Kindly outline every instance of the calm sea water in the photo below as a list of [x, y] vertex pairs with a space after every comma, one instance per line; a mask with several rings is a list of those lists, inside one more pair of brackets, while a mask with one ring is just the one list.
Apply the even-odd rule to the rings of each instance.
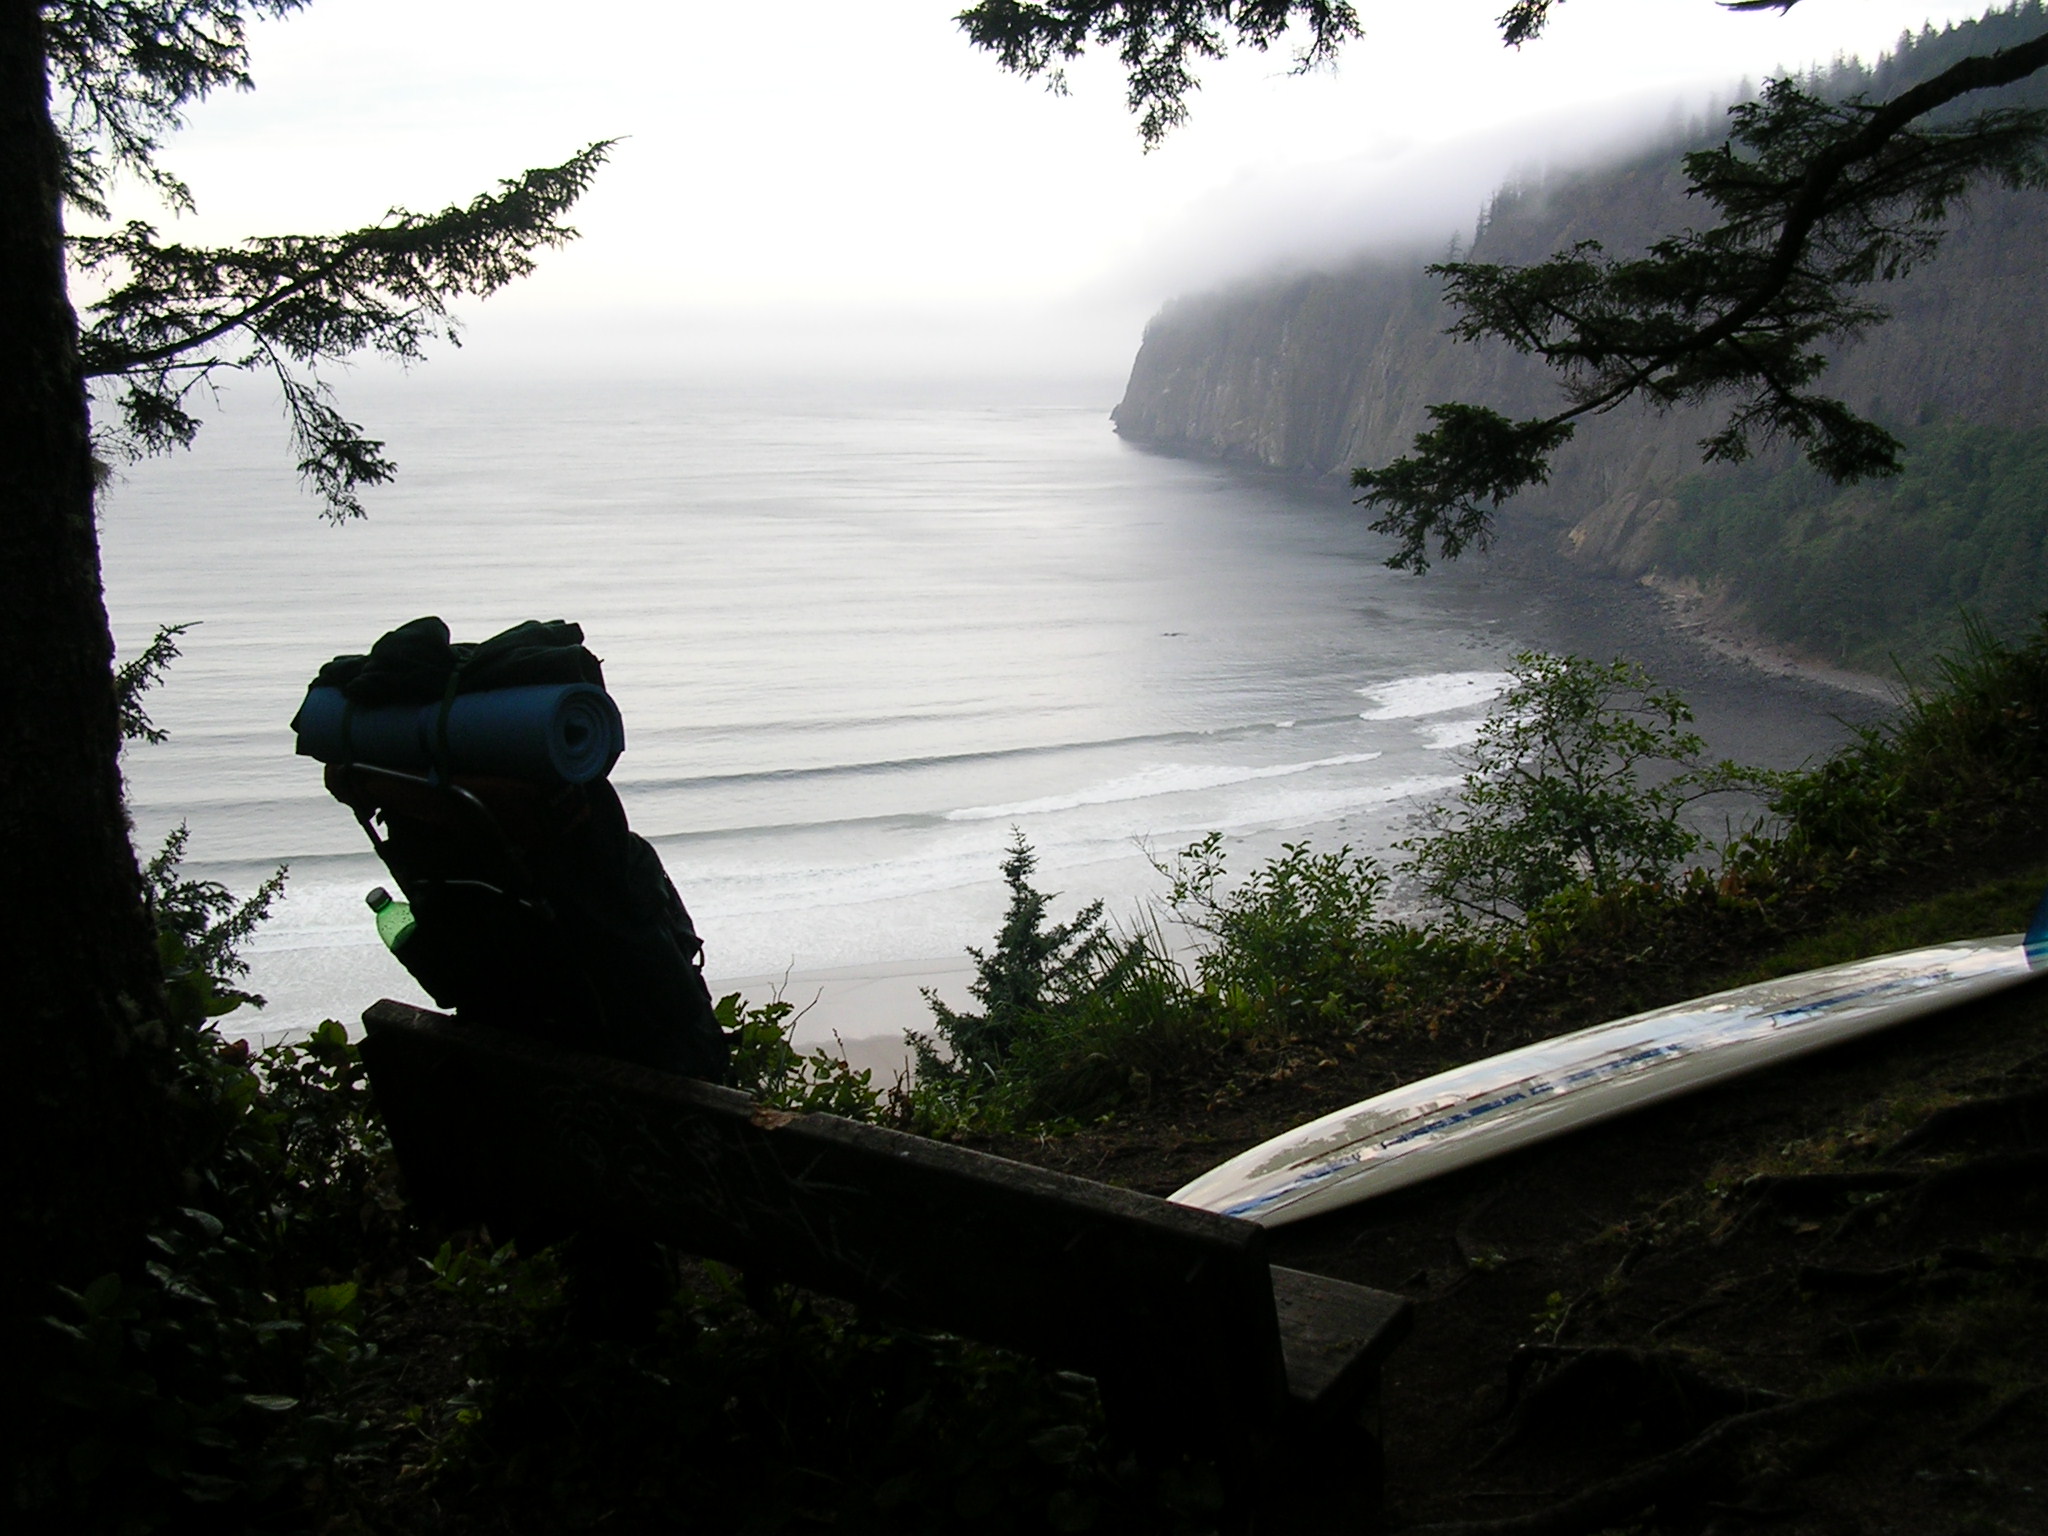
[[[106, 583], [119, 646], [131, 655], [159, 623], [198, 621], [151, 709], [172, 740], [131, 750], [127, 769], [140, 846], [188, 821], [191, 869], [241, 890], [288, 862], [289, 893], [250, 950], [266, 1029], [355, 1016], [376, 995], [416, 996], [378, 945], [361, 895], [382, 872], [285, 727], [321, 661], [426, 612], [473, 640], [529, 616], [580, 621], [625, 715], [629, 747], [613, 776], [636, 828], [655, 842], [698, 921], [714, 978], [865, 966], [944, 967], [994, 930], [1003, 904], [997, 868], [1014, 826], [1038, 849], [1042, 887], [1132, 913], [1161, 886], [1147, 859], [1216, 829], [1245, 864], [1296, 838], [1384, 849], [1421, 797], [1445, 789], [1514, 649], [1555, 640], [1559, 615], [1481, 566], [1416, 581], [1381, 568], [1385, 547], [1342, 500], [1128, 448], [1108, 428], [1106, 396], [985, 390], [916, 397], [826, 391], [767, 393], [634, 385], [539, 388], [437, 384], [431, 377], [352, 393], [344, 403], [390, 441], [403, 473], [363, 522], [332, 528], [298, 491], [269, 405], [234, 397], [191, 454], [135, 466], [105, 499]], [[1782, 703], [1792, 737], [1812, 703]]]

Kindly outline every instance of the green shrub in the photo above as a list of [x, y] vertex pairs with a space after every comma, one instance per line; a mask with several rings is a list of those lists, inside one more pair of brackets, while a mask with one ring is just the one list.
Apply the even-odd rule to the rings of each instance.
[[[142, 871], [145, 896], [156, 931], [167, 996], [176, 1023], [191, 1029], [246, 1004], [261, 1007], [265, 1000], [239, 987], [249, 968], [238, 952], [283, 891], [287, 870], [281, 865], [247, 899], [236, 897], [219, 883], [187, 878], [180, 868], [190, 834], [184, 823], [172, 830]], [[160, 683], [180, 653], [177, 641], [192, 625], [162, 625], [141, 653], [117, 667], [114, 682], [122, 741], [156, 745], [169, 739], [147, 714], [144, 695]]]
[[1835, 883], [1860, 876], [1927, 867], [1962, 848], [1991, 846], [2006, 829], [2038, 828], [2043, 792], [2048, 789], [2048, 615], [2020, 642], [2000, 641], [1974, 622], [1965, 626], [1962, 644], [1933, 663], [1934, 685], [1912, 689], [1896, 719], [1861, 730], [1854, 741], [1812, 770], [1785, 777], [1772, 804], [1789, 828], [1780, 844], [1747, 848], [1744, 867], [1784, 881]]
[[920, 1077], [995, 1076], [1022, 1039], [1048, 1022], [1070, 1017], [1103, 994], [1115, 990], [1125, 976], [1145, 963], [1143, 940], [1120, 940], [1104, 922], [1102, 900], [1091, 902], [1065, 924], [1048, 924], [1047, 913], [1053, 897], [1035, 889], [1030, 882], [1037, 856], [1016, 829], [1001, 870], [1009, 896], [1005, 920], [990, 951], [968, 946], [977, 973], [968, 991], [982, 1006], [981, 1013], [956, 1011], [927, 988], [924, 995], [933, 1014], [938, 1044], [923, 1036], [912, 1037]]
[[51, 1348], [42, 1384], [53, 1442], [67, 1447], [61, 1463], [34, 1469], [23, 1500], [28, 1518], [57, 1525], [142, 1531], [186, 1525], [203, 1511], [214, 1528], [288, 1517], [302, 1500], [308, 1475], [376, 1452], [375, 1439], [333, 1401], [358, 1356], [356, 1275], [366, 1264], [392, 1254], [404, 1229], [390, 1149], [371, 1113], [359, 1055], [331, 1020], [302, 1045], [280, 1045], [253, 1057], [242, 1042], [222, 1042], [209, 1024], [181, 1027], [177, 1092], [201, 1137], [188, 1173], [188, 1206], [167, 1214], [149, 1233], [150, 1257], [134, 1270], [102, 1275], [76, 1290], [59, 1289], [48, 1323]]
[[1020, 1035], [986, 1099], [1009, 1123], [1092, 1120], [1128, 1102], [1149, 1100], [1156, 1085], [1180, 1079], [1212, 1058], [1226, 1031], [1218, 1010], [1190, 988], [1185, 971], [1166, 955], [1156, 933], [1123, 942], [1116, 974], [1070, 1007], [1036, 1016]]
[[1100, 902], [1090, 903], [1068, 924], [1047, 923], [1048, 898], [1029, 884], [1035, 858], [1020, 836], [1003, 864], [1011, 899], [1005, 926], [991, 950], [969, 949], [978, 971], [971, 989], [985, 1012], [964, 1014], [928, 996], [950, 1056], [934, 1040], [918, 1040], [919, 1076], [907, 1106], [908, 1122], [929, 1135], [1091, 1119], [1199, 1072], [1230, 1042], [1269, 1044], [1349, 1024], [1368, 1002], [1382, 996], [1429, 941], [1427, 935], [1376, 916], [1387, 876], [1347, 848], [1326, 855], [1296, 844], [1231, 888], [1220, 834], [1212, 834], [1155, 865], [1168, 883], [1167, 905], [1177, 921], [1206, 941], [1189, 969], [1173, 956], [1157, 925], [1118, 935], [1103, 922]]
[[1094, 1382], [965, 1340], [880, 1326], [786, 1288], [744, 1288], [720, 1265], [692, 1270], [651, 1341], [633, 1345], [565, 1333], [552, 1269], [522, 1280], [523, 1262], [502, 1250], [444, 1257], [442, 1285], [471, 1311], [487, 1311], [499, 1322], [470, 1366], [472, 1385], [431, 1467], [434, 1496], [486, 1515], [496, 1505], [553, 1528], [684, 1529], [763, 1532], [821, 1529], [882, 1532], [1136, 1531], [1213, 1528], [1215, 1505], [1185, 1480], [1144, 1478], [1109, 1454]]
[[176, 1020], [190, 1028], [248, 1005], [262, 1008], [265, 999], [241, 987], [249, 969], [238, 950], [264, 919], [285, 885], [287, 869], [280, 865], [248, 898], [239, 898], [218, 882], [187, 879], [180, 865], [189, 835], [187, 825], [178, 825], [143, 869], [145, 894], [156, 931], [159, 960], [163, 970], [167, 1000]]
[[1628, 887], [1660, 884], [1703, 849], [1706, 840], [1683, 819], [1688, 806], [1709, 794], [1775, 789], [1779, 777], [1726, 762], [1708, 763], [1688, 705], [1633, 663], [1524, 652], [1513, 658], [1510, 686], [1492, 708], [1467, 759], [1471, 768], [1455, 797], [1424, 810], [1424, 833], [1398, 845], [1411, 856], [1402, 868], [1430, 898], [1467, 917], [1511, 924], [1574, 892], [1605, 896]]
[[1228, 890], [1221, 834], [1212, 833], [1156, 866], [1168, 882], [1167, 904], [1181, 924], [1208, 941], [1194, 963], [1201, 989], [1214, 997], [1239, 1031], [1284, 1033], [1306, 1020], [1324, 1024], [1348, 1016], [1393, 930], [1376, 911], [1389, 879], [1375, 861], [1354, 855], [1349, 847], [1318, 855], [1305, 843], [1283, 845], [1283, 853]]
[[[1444, 911], [1415, 920], [1382, 917], [1388, 874], [1347, 848], [1321, 855], [1300, 843], [1233, 884], [1217, 833], [1158, 863], [1172, 916], [1204, 942], [1184, 968], [1156, 930], [1122, 938], [1107, 930], [1096, 902], [1066, 926], [1047, 923], [1047, 899], [1030, 887], [1031, 851], [1019, 840], [1004, 865], [1012, 896], [1009, 919], [991, 951], [974, 950], [981, 1015], [936, 1008], [955, 1057], [928, 1050], [908, 1122], [932, 1133], [1094, 1117], [1209, 1069], [1225, 1048], [1281, 1046], [1292, 1039], [1356, 1035], [1382, 1016], [1434, 1031], [1442, 1020], [1516, 999], [1529, 1027], [1600, 992], [1622, 999], [1663, 972], [1681, 972], [1759, 942], [1777, 942], [1826, 913], [1841, 886], [1876, 874], [1934, 870], [1962, 847], [1994, 851], [2004, 829], [2038, 828], [2048, 779], [2048, 623], [2023, 645], [1997, 642], [1976, 628], [1892, 723], [1870, 728], [1815, 770], [1775, 774], [1707, 760], [1684, 701], [1629, 662], [1524, 654], [1483, 728], [1460, 792], [1427, 812], [1402, 868]], [[1685, 817], [1703, 796], [1733, 792], [1759, 797], [1776, 820], [1715, 847]]]
[[[370, 1265], [400, 1256], [405, 1228], [394, 1157], [371, 1107], [361, 1059], [340, 1024], [326, 1021], [306, 1041], [253, 1053], [243, 1041], [222, 1039], [214, 1021], [259, 999], [240, 986], [249, 969], [238, 953], [283, 888], [282, 868], [245, 899], [181, 871], [188, 832], [180, 825], [142, 870], [163, 968], [174, 1076], [164, 1087], [174, 1106], [184, 1203], [152, 1224], [140, 1263], [53, 1291], [41, 1356], [30, 1373], [41, 1397], [38, 1447], [15, 1490], [15, 1513], [34, 1525], [130, 1531], [293, 1523], [311, 1476], [378, 1450], [364, 1426], [335, 1405], [360, 1354], [358, 1276]], [[124, 739], [152, 743], [165, 739], [143, 708], [143, 697], [177, 655], [175, 625], [116, 673]]]
[[868, 1122], [880, 1117], [883, 1093], [874, 1087], [871, 1070], [852, 1068], [843, 1056], [836, 1057], [821, 1047], [805, 1055], [795, 1048], [791, 1039], [799, 1014], [793, 1005], [778, 995], [767, 1004], [752, 1005], [736, 992], [718, 999], [713, 1013], [731, 1043], [731, 1084], [767, 1106], [801, 1112], [823, 1112]]

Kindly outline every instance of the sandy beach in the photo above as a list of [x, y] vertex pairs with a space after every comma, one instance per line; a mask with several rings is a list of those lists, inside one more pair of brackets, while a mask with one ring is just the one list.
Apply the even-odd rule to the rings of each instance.
[[971, 1004], [968, 988], [974, 974], [971, 959], [964, 955], [766, 975], [709, 979], [714, 998], [738, 991], [756, 1006], [781, 997], [797, 1008], [794, 1043], [806, 1052], [822, 1047], [846, 1059], [854, 1068], [872, 1070], [876, 1083], [884, 1086], [909, 1069], [906, 1033], [928, 1030], [932, 1016], [922, 994], [928, 987], [955, 1008]]

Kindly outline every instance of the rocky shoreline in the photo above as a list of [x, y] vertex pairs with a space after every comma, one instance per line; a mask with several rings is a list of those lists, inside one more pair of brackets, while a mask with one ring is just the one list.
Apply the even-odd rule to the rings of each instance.
[[1881, 701], [1894, 702], [1901, 696], [1902, 683], [1871, 674], [1844, 669], [1782, 647], [1729, 617], [1723, 601], [1691, 581], [1672, 581], [1654, 572], [1639, 581], [1660, 598], [1674, 631], [1691, 635], [1716, 652], [1775, 676], [1789, 676]]

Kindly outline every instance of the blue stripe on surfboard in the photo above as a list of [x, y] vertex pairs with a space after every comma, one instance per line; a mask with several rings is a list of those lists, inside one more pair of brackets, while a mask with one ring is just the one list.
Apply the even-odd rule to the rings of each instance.
[[2030, 969], [2041, 969], [2048, 964], [2048, 891], [2044, 893], [2034, 912], [2023, 939], [2024, 950]]
[[1289, 1183], [1224, 1207], [1221, 1214], [1242, 1217], [1284, 1201], [1341, 1173], [1347, 1173], [1371, 1153], [1385, 1153], [1430, 1136], [1470, 1124], [1528, 1101], [1549, 1096], [1665, 1058], [1687, 1054], [1687, 1047], [1673, 1043], [1645, 1047], [1618, 1057], [1574, 1069], [1558, 1077], [1529, 1079], [1476, 1105], [1462, 1106], [1453, 1112], [1436, 1116], [1369, 1147], [1360, 1144], [1370, 1139], [1362, 1136], [1350, 1151], [1324, 1158], [1296, 1175]]

